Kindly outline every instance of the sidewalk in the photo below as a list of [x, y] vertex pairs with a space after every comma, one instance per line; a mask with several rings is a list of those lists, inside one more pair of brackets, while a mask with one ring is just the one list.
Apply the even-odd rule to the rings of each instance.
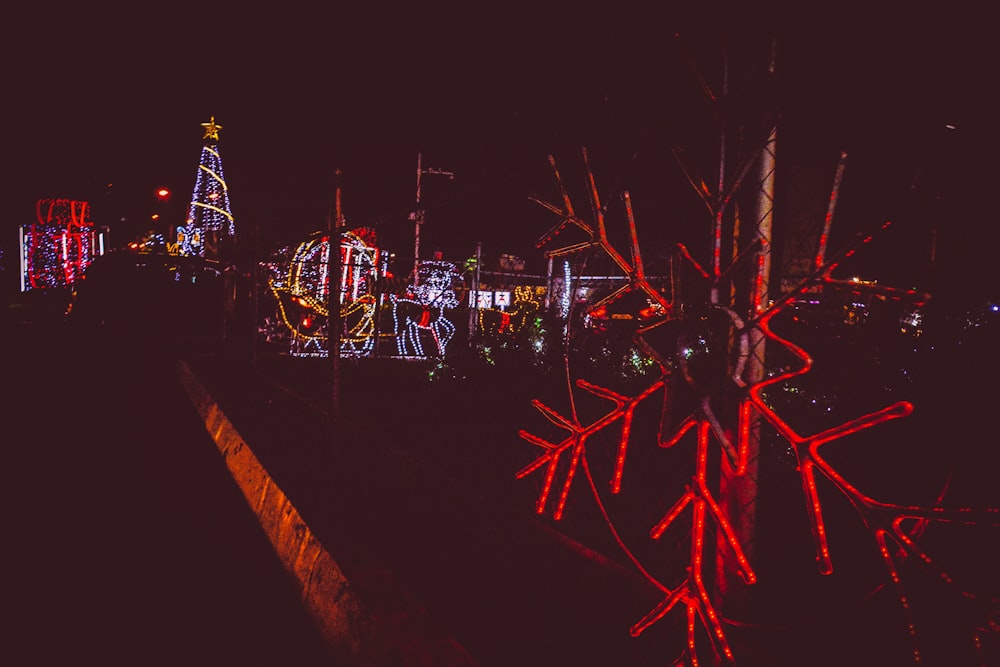
[[[629, 572], [550, 529], [531, 512], [533, 488], [517, 487], [513, 459], [490, 440], [507, 437], [480, 417], [454, 414], [463, 406], [446, 406], [417, 418], [428, 406], [411, 394], [420, 368], [402, 362], [367, 368], [365, 381], [349, 363], [342, 368], [342, 417], [335, 442], [329, 439], [323, 403], [330, 385], [325, 360], [288, 358], [252, 364], [233, 355], [191, 356], [178, 370], [216, 441], [252, 502], [278, 549], [288, 551], [287, 568], [303, 582], [303, 597], [334, 644], [360, 664], [518, 666], [566, 664], [657, 665], [675, 657], [663, 639], [631, 637], [627, 628], [660, 600], [659, 593]], [[481, 433], [469, 432], [477, 422]]]

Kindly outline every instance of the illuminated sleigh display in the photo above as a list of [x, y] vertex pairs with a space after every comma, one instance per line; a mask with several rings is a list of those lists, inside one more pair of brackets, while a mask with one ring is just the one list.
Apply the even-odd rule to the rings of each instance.
[[[329, 282], [329, 235], [318, 235], [296, 247], [286, 270], [271, 276], [268, 285], [276, 301], [280, 326], [290, 333], [290, 353], [294, 355], [326, 355], [328, 350]], [[366, 240], [360, 229], [343, 233], [341, 239], [340, 314], [343, 327], [340, 349], [342, 355], [369, 355], [374, 348], [376, 303], [375, 284], [383, 260], [381, 252], [370, 239]]]
[[[343, 233], [341, 243], [340, 316], [341, 320], [340, 353], [345, 356], [372, 356], [376, 351], [376, 337], [386, 337], [395, 340], [395, 355], [406, 357], [444, 356], [449, 342], [454, 338], [457, 329], [446, 313], [458, 305], [456, 287], [462, 281], [454, 263], [443, 261], [422, 261], [419, 266], [420, 276], [416, 284], [407, 285], [400, 294], [379, 294], [377, 281], [386, 274], [386, 256], [361, 229]], [[317, 235], [296, 247], [286, 266], [272, 266], [268, 286], [276, 302], [277, 318], [267, 321], [263, 330], [269, 340], [283, 341], [287, 336], [289, 353], [296, 356], [325, 356], [328, 350], [329, 288], [329, 236]], [[379, 355], [389, 351], [381, 349]]]

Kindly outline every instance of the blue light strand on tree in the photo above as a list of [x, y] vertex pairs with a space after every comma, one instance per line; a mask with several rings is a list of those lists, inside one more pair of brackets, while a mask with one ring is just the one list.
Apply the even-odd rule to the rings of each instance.
[[235, 225], [218, 145], [220, 125], [216, 124], [213, 116], [209, 123], [203, 123], [205, 143], [202, 148], [194, 187], [185, 224], [177, 229], [177, 243], [180, 254], [203, 256], [207, 253], [216, 255], [218, 248], [208, 240], [214, 239], [219, 235], [231, 238], [235, 236]]

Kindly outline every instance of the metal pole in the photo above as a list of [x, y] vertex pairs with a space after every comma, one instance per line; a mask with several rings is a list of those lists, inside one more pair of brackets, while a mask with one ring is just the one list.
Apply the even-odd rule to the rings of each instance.
[[[715, 204], [715, 218], [713, 232], [713, 277], [717, 279], [721, 276], [721, 241], [724, 211], [723, 199], [726, 188], [726, 153], [727, 149], [726, 142], [727, 137], [726, 116], [722, 113], [720, 121], [719, 160], [718, 187]], [[728, 95], [728, 55], [723, 45], [723, 68], [722, 98], [725, 102]], [[718, 303], [718, 285], [713, 285], [711, 292], [711, 300], [713, 304]]]
[[824, 220], [824, 224], [814, 262], [814, 269], [821, 269], [825, 263], [825, 255], [832, 224], [833, 217], [838, 198], [846, 163], [847, 156], [847, 152], [842, 152], [838, 164], [835, 176], [834, 184], [829, 198], [827, 212]]
[[419, 281], [420, 229], [424, 221], [424, 211], [420, 209], [421, 193], [421, 178], [423, 173], [449, 176], [449, 180], [454, 180], [454, 173], [436, 168], [428, 168], [424, 169], [422, 166], [422, 154], [418, 152], [417, 169], [416, 204], [415, 210], [411, 213], [410, 218], [415, 224], [414, 257], [413, 280], [413, 284], [417, 285]]
[[[720, 504], [746, 557], [752, 561], [755, 547], [760, 445], [760, 415], [754, 410], [742, 417], [750, 420], [745, 429], [748, 445], [746, 470], [739, 476], [724, 460], [720, 476]], [[777, 129], [773, 126], [767, 140], [759, 155], [759, 188], [757, 200], [757, 223], [754, 242], [760, 242], [757, 271], [751, 289], [750, 297], [752, 318], [766, 310], [770, 301], [769, 288], [773, 224]], [[750, 610], [748, 589], [731, 565], [732, 554], [724, 539], [719, 539], [717, 553], [717, 582], [723, 613], [734, 618], [746, 616]], [[745, 372], [746, 385], [758, 384], [764, 377], [765, 337], [759, 328], [752, 327], [748, 333], [749, 352]], [[773, 75], [775, 66], [773, 50], [768, 73]]]
[[372, 349], [372, 357], [377, 359], [379, 355], [381, 331], [380, 323], [381, 315], [382, 289], [382, 284], [381, 265], [383, 260], [381, 251], [376, 249], [377, 259], [374, 272], [374, 278], [375, 282], [374, 291], [375, 300], [374, 311], [373, 333], [374, 337]]
[[340, 235], [343, 218], [341, 203], [341, 171], [338, 167], [335, 171], [334, 180], [335, 191], [334, 202], [334, 209], [328, 217], [328, 287], [327, 291], [328, 309], [328, 356], [331, 374], [331, 388], [329, 410], [330, 434], [331, 444], [336, 450], [336, 426], [339, 421], [340, 366], [341, 318], [340, 314], [341, 298], [341, 244]]
[[469, 308], [470, 312], [469, 317], [469, 345], [472, 346], [476, 331], [476, 321], [478, 313], [478, 298], [480, 283], [481, 258], [482, 242], [478, 242], [476, 247], [475, 264], [473, 275], [473, 284], [472, 295]]
[[414, 266], [413, 267], [413, 285], [417, 285], [419, 280], [419, 261], [420, 229], [423, 222], [423, 212], [420, 208], [421, 191], [422, 159], [422, 154], [418, 152], [416, 176], [416, 207], [413, 216], [415, 224]]

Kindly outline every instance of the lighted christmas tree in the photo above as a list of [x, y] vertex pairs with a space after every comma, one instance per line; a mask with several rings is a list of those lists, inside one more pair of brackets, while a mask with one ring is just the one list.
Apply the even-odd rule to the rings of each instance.
[[217, 258], [225, 254], [224, 248], [235, 237], [235, 226], [218, 146], [220, 125], [216, 123], [213, 115], [208, 123], [201, 123], [204, 128], [203, 143], [195, 184], [185, 224], [176, 230], [176, 243], [178, 252], [183, 255], [194, 255]]

